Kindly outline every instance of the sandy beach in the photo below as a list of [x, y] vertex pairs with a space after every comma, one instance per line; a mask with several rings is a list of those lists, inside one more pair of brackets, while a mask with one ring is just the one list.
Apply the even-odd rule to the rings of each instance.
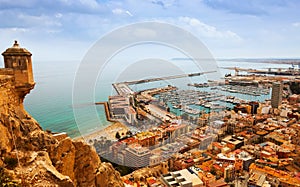
[[122, 136], [123, 133], [125, 136], [126, 132], [130, 129], [127, 126], [119, 122], [116, 122], [109, 126], [104, 129], [97, 131], [94, 132], [86, 135], [84, 135], [80, 137], [75, 138], [75, 140], [83, 140], [87, 142], [89, 142], [89, 140], [100, 139], [101, 137], [105, 137], [110, 140], [116, 140], [115, 136], [118, 131], [121, 136]]

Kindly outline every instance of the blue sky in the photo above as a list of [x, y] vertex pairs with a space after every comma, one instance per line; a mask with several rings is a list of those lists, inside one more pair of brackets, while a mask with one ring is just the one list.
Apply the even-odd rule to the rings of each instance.
[[188, 30], [198, 37], [209, 49], [216, 58], [238, 58], [243, 57], [248, 58], [275, 57], [291, 58], [300, 56], [300, 0], [176, 0], [52, 0], [0, 0], [0, 48], [3, 52], [16, 39], [33, 53], [36, 60], [81, 60], [89, 48], [100, 38], [112, 30], [128, 24], [145, 21], [159, 21], [174, 24]]

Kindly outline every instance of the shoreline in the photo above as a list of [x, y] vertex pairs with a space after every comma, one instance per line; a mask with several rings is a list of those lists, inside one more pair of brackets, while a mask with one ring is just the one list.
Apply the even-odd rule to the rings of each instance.
[[78, 141], [82, 140], [87, 142], [91, 140], [98, 139], [102, 136], [103, 137], [105, 137], [110, 140], [116, 140], [115, 136], [116, 132], [119, 132], [121, 135], [122, 133], [126, 134], [126, 133], [129, 129], [127, 126], [116, 120], [111, 119], [109, 114], [109, 110], [108, 103], [106, 102], [96, 102], [95, 105], [104, 105], [106, 120], [112, 123], [108, 126], [102, 129], [96, 130], [95, 132], [91, 132], [77, 137], [72, 138], [73, 140]]
[[116, 122], [112, 124], [104, 128], [105, 129], [98, 130], [94, 132], [88, 133], [90, 134], [83, 135], [79, 137], [73, 138], [73, 140], [77, 141], [82, 140], [86, 141], [88, 144], [89, 140], [100, 139], [100, 137], [105, 137], [110, 140], [117, 140], [115, 137], [115, 135], [118, 131], [121, 135], [122, 133], [126, 134], [126, 133], [129, 129], [128, 127], [120, 122]]

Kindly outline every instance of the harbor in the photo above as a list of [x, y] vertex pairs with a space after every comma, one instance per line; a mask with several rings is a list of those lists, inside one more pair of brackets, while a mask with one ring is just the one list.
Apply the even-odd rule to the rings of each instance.
[[[216, 86], [210, 87], [211, 86], [198, 87], [194, 89], [188, 90], [183, 90], [177, 89], [166, 92], [161, 93], [154, 95], [154, 96], [159, 104], [165, 107], [169, 107], [171, 112], [172, 112], [179, 116], [185, 113], [193, 116], [202, 114], [203, 112], [208, 113], [212, 111], [218, 111], [228, 109], [232, 109], [235, 105], [252, 101], [256, 101], [268, 99], [270, 96], [270, 90], [266, 88], [260, 88], [252, 86], [225, 85], [224, 85], [220, 86]], [[238, 96], [242, 95], [242, 97]]]

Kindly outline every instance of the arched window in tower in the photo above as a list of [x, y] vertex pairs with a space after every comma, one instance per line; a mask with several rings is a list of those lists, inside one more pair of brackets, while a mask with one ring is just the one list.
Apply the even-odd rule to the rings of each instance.
[[12, 68], [16, 68], [18, 66], [17, 62], [13, 62]]

